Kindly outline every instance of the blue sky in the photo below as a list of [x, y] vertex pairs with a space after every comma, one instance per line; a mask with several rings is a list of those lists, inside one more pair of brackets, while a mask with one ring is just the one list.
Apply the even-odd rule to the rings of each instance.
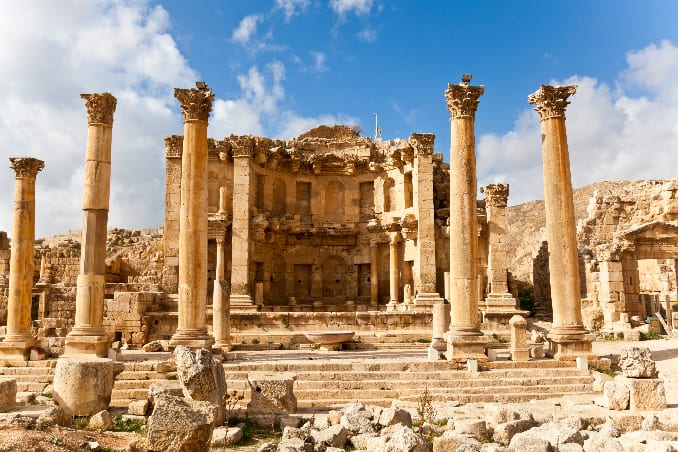
[[[569, 107], [567, 125], [575, 187], [601, 180], [676, 177], [678, 137], [678, 1], [578, 1], [561, 2], [525, 1], [247, 0], [213, 1], [95, 0], [30, 0], [20, 3], [0, 0], [0, 78], [6, 83], [0, 97], [0, 160], [26, 154], [46, 160], [37, 182], [37, 236], [79, 229], [87, 116], [79, 93], [109, 91], [119, 99], [114, 126], [110, 226], [136, 228], [161, 226], [164, 194], [163, 135], [182, 132], [182, 118], [171, 90], [205, 79], [217, 95], [208, 133], [216, 139], [232, 133], [249, 133], [287, 139], [321, 123], [360, 124], [364, 135], [373, 135], [375, 111], [379, 114], [384, 139], [406, 138], [413, 132], [435, 132], [437, 152], [449, 153], [449, 117], [443, 96], [448, 82], [458, 82], [463, 72], [473, 73], [473, 83], [486, 85], [476, 118], [478, 183], [509, 182], [512, 204], [542, 198], [539, 120], [525, 99], [543, 83], [575, 83], [580, 86]], [[13, 173], [8, 167], [0, 173], [0, 230], [11, 231]]]

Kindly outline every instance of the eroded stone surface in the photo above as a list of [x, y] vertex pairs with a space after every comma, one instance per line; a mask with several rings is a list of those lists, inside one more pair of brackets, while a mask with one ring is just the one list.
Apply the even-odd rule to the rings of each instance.
[[155, 402], [154, 410], [148, 420], [148, 438], [149, 446], [154, 450], [161, 450], [169, 452], [189, 452], [208, 449], [212, 436], [217, 407], [209, 402], [189, 400], [167, 395], [160, 395]]

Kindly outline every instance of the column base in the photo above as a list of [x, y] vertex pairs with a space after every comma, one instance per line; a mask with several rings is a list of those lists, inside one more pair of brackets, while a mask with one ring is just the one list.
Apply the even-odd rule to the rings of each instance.
[[417, 308], [422, 307], [431, 307], [435, 304], [440, 304], [444, 303], [444, 299], [437, 293], [418, 293], [414, 300], [414, 304]]
[[177, 346], [182, 345], [193, 350], [205, 348], [204, 349], [210, 350], [215, 342], [214, 337], [208, 334], [206, 328], [199, 329], [177, 329], [177, 332], [172, 337], [169, 342], [169, 349], [174, 350]]
[[232, 345], [230, 342], [226, 341], [215, 341], [214, 345], [212, 346], [213, 352], [215, 349], [219, 350], [224, 353], [230, 352], [232, 349]]
[[252, 297], [250, 295], [230, 294], [230, 312], [254, 312], [258, 311], [258, 307], [255, 303]]
[[389, 312], [393, 312], [401, 310], [400, 308], [401, 304], [397, 301], [393, 300], [390, 300], [388, 304], [387, 302], [386, 309], [386, 311]]
[[510, 336], [510, 331], [509, 320], [515, 315], [519, 315], [523, 317], [529, 316], [529, 311], [520, 310], [513, 308], [510, 310], [498, 310], [495, 308], [487, 308], [487, 310], [483, 311], [483, 320], [481, 324], [481, 330], [486, 333], [489, 334], [495, 333], [500, 336]]
[[589, 362], [596, 360], [597, 356], [593, 354], [592, 349], [593, 335], [589, 334], [581, 326], [570, 328], [556, 328], [550, 331], [547, 335], [547, 339], [549, 343], [549, 348], [546, 355], [558, 361], [575, 361], [578, 356], [584, 356], [588, 358]]
[[30, 348], [37, 346], [37, 340], [30, 335], [19, 335], [15, 336], [6, 336], [4, 341], [0, 342], [0, 360], [5, 361], [28, 361], [29, 357]]
[[79, 332], [76, 327], [65, 337], [65, 347], [63, 356], [94, 355], [100, 358], [107, 358], [111, 342], [111, 338], [104, 332], [100, 332], [89, 334], [86, 332]]
[[455, 335], [451, 331], [447, 337], [447, 351], [444, 353], [448, 361], [465, 363], [469, 357], [475, 359], [480, 363], [486, 363], [488, 360], [485, 350], [487, 339], [484, 335]]

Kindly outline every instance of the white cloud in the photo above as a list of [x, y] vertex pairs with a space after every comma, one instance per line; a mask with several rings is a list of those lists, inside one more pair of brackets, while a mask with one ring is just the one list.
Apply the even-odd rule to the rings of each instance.
[[[597, 181], [646, 178], [651, 179], [676, 177], [675, 169], [678, 164], [678, 122], [678, 89], [673, 81], [678, 77], [678, 47], [665, 41], [627, 54], [628, 68], [619, 75], [614, 89], [594, 78], [575, 76], [562, 81], [552, 81], [553, 84], [578, 84], [578, 89], [566, 111], [566, 122], [573, 186], [578, 187]], [[511, 205], [543, 197], [543, 187], [539, 120], [537, 114], [527, 108], [519, 116], [513, 130], [501, 136], [489, 134], [478, 138], [478, 165], [479, 185], [502, 180], [511, 184]]]
[[264, 17], [260, 15], [248, 15], [242, 19], [237, 28], [233, 32], [231, 37], [232, 41], [242, 44], [247, 44], [251, 40], [253, 36], [256, 32], [257, 25]]
[[310, 52], [313, 59], [314, 64], [313, 65], [313, 70], [316, 72], [324, 72], [328, 70], [326, 63], [327, 58], [325, 52]]
[[88, 116], [80, 93], [109, 91], [119, 100], [114, 118], [110, 209], [109, 222], [110, 226], [151, 227], [162, 224], [164, 158], [162, 136], [181, 130], [181, 121], [176, 112], [176, 102], [172, 96], [172, 86], [189, 86], [197, 78], [167, 32], [169, 22], [167, 12], [160, 6], [151, 7], [145, 0], [84, 2], [74, 0], [57, 2], [25, 2], [19, 7], [0, 6], [0, 78], [6, 82], [0, 95], [0, 141], [0, 164], [3, 174], [0, 178], [0, 229], [11, 232], [13, 185], [14, 174], [8, 167], [7, 157], [29, 155], [45, 160], [45, 168], [36, 178], [36, 234], [40, 236], [80, 228], [82, 219], [81, 202]]
[[286, 21], [288, 21], [295, 15], [303, 13], [307, 9], [310, 4], [310, 0], [276, 0], [276, 8], [282, 9], [285, 16]]
[[330, 4], [331, 8], [339, 15], [342, 16], [352, 11], [357, 15], [361, 15], [368, 14], [372, 8], [373, 0], [331, 0]]
[[377, 37], [377, 32], [373, 29], [369, 27], [367, 27], [361, 31], [356, 35], [359, 39], [365, 42], [372, 43], [376, 41]]

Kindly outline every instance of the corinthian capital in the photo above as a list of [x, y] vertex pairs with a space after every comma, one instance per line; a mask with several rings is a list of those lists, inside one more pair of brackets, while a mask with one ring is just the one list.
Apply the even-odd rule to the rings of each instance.
[[198, 89], [194, 88], [188, 89], [183, 89], [175, 88], [174, 93], [174, 97], [180, 102], [180, 106], [184, 115], [184, 121], [197, 120], [208, 121], [209, 114], [212, 110], [212, 104], [214, 97], [214, 95], [211, 89]]
[[14, 157], [9, 159], [11, 163], [11, 167], [15, 172], [15, 176], [18, 180], [18, 178], [35, 178], [38, 172], [44, 168], [44, 161], [35, 158], [25, 157]]
[[566, 106], [570, 103], [567, 99], [576, 92], [577, 85], [558, 86], [542, 85], [538, 90], [528, 96], [528, 104], [536, 105], [535, 110], [539, 113], [541, 122], [549, 118], [560, 117], [565, 117], [565, 112]]
[[171, 135], [169, 136], [165, 136], [164, 139], [166, 150], [165, 158], [179, 158], [182, 156], [183, 146], [183, 136], [179, 135]]
[[414, 148], [417, 154], [429, 155], [433, 153], [435, 136], [434, 134], [422, 133], [412, 133], [410, 138], [410, 142]]
[[460, 84], [449, 84], [445, 94], [447, 102], [447, 106], [452, 118], [458, 118], [467, 117], [475, 120], [475, 115], [479, 102], [479, 97], [484, 94], [484, 85], [473, 86], [463, 83]]
[[88, 124], [104, 124], [112, 126], [113, 122], [113, 115], [116, 109], [117, 101], [115, 97], [109, 93], [104, 93], [82, 94], [79, 96], [84, 99], [88, 115]]
[[509, 194], [509, 184], [495, 183], [497, 184], [489, 184], [485, 186], [481, 187], [481, 192], [484, 195], [486, 204], [493, 207], [506, 207]]

